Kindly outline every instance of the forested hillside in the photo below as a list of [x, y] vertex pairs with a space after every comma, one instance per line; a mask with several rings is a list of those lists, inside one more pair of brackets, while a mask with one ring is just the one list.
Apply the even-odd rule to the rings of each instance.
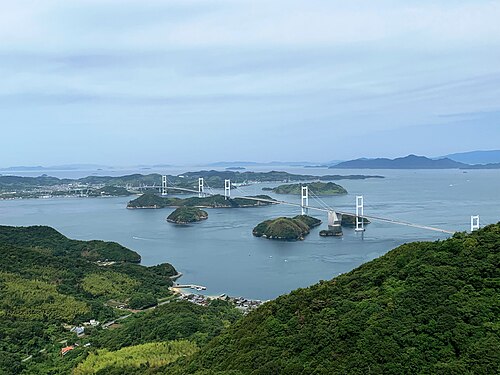
[[106, 321], [124, 313], [112, 307], [120, 304], [125, 306], [137, 299], [148, 298], [155, 303], [158, 298], [167, 297], [171, 294], [168, 289], [172, 284], [170, 277], [177, 272], [169, 263], [149, 268], [134, 263], [141, 259], [138, 254], [118, 244], [100, 241], [77, 241], [69, 239], [50, 227], [12, 227], [0, 226], [0, 291], [1, 295], [0, 314], [0, 373], [17, 373], [32, 362], [21, 363], [22, 359], [52, 350], [59, 341], [73, 336], [63, 325], [79, 325], [91, 319]]
[[[87, 242], [70, 240], [48, 227], [20, 228], [0, 227], [0, 291], [2, 296], [0, 313], [0, 374], [67, 374], [73, 371], [78, 374], [253, 374], [491, 374], [500, 373], [500, 225], [489, 226], [471, 234], [458, 233], [448, 240], [406, 244], [348, 273], [277, 298], [243, 317], [229, 302], [215, 300], [204, 306], [174, 300], [167, 289], [176, 270], [168, 264], [151, 267], [120, 261], [105, 265], [84, 255]], [[126, 304], [149, 299], [164, 301], [162, 306], [140, 312], [116, 309], [116, 303]], [[90, 319], [116, 322], [109, 328], [87, 327], [84, 336], [78, 337], [65, 326], [78, 325]], [[61, 347], [71, 344], [75, 347], [65, 356], [60, 355]], [[99, 255], [102, 249], [98, 242], [93, 249]], [[126, 313], [127, 319], [115, 320]]]
[[164, 374], [325, 374], [499, 374], [500, 368], [500, 225], [492, 225], [469, 235], [458, 233], [446, 241], [412, 243], [404, 245], [348, 273], [305, 289], [300, 289], [271, 301], [242, 319], [188, 360], [184, 359], [163, 369]]

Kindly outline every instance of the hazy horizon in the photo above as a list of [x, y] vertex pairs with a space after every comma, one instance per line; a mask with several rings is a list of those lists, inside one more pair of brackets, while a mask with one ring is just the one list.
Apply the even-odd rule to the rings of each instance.
[[[238, 166], [239, 163], [242, 167], [262, 166], [266, 165], [275, 166], [281, 164], [291, 166], [292, 164], [301, 165], [329, 165], [348, 160], [325, 160], [321, 161], [305, 160], [274, 160], [261, 162], [257, 162], [253, 160], [218, 160], [220, 161], [182, 164], [145, 164], [141, 163], [125, 165], [125, 164], [120, 165], [88, 163], [54, 164], [55, 165], [12, 165], [8, 166], [0, 165], [0, 170], [19, 168], [31, 168], [35, 170], [38, 168], [45, 169], [65, 167], [84, 170], [86, 168], [113, 168], [117, 169], [136, 168], [146, 167], [150, 168], [169, 167], [215, 167]], [[427, 155], [416, 155], [435, 159], [448, 157], [452, 155], [458, 155], [476, 153], [497, 153], [500, 160], [500, 150], [472, 150], [446, 155], [431, 156]], [[386, 158], [383, 156], [378, 156], [366, 157], [362, 156], [349, 160], [362, 159], [367, 159]], [[482, 161], [478, 163], [469, 163], [472, 164], [487, 164], [488, 161]], [[402, 155], [395, 158], [407, 157], [412, 154]], [[488, 162], [498, 162], [494, 160]]]
[[238, 160], [262, 162], [307, 160], [321, 162], [369, 157], [397, 157], [414, 154], [432, 157], [479, 149], [497, 149], [500, 136], [500, 3], [485, 0], [477, 1], [453, 0], [440, 4], [429, 2], [380, 0], [373, 2], [307, 1], [199, 1], [195, 0], [97, 1], [22, 0], [4, 4], [0, 18], [0, 119], [2, 134], [1, 167], [85, 163], [109, 165], [167, 164], [184, 165]]

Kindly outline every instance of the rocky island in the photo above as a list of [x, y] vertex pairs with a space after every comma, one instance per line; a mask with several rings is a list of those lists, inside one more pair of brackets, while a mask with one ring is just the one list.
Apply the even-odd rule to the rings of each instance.
[[212, 208], [238, 208], [262, 206], [273, 204], [274, 199], [266, 195], [260, 195], [249, 197], [250, 198], [259, 198], [266, 201], [262, 201], [242, 198], [226, 199], [221, 195], [215, 195], [204, 197], [192, 197], [186, 198], [168, 197], [164, 197], [152, 192], [148, 192], [129, 202], [126, 208], [133, 209], [156, 209], [168, 207], [189, 207]]
[[303, 240], [306, 235], [310, 233], [310, 229], [320, 225], [322, 221], [313, 217], [306, 215], [299, 215], [292, 218], [282, 217], [262, 222], [253, 229], [253, 235], [257, 237], [261, 237], [269, 239], [289, 241]]
[[168, 216], [166, 220], [171, 223], [178, 224], [187, 224], [204, 220], [208, 219], [208, 214], [207, 212], [196, 207], [179, 207]]
[[300, 195], [302, 186], [307, 186], [315, 194], [319, 196], [340, 195], [347, 194], [347, 190], [343, 187], [335, 183], [331, 182], [311, 182], [313, 183], [301, 184], [288, 184], [280, 185], [274, 188], [263, 188], [263, 190], [270, 191], [279, 194], [283, 194]]

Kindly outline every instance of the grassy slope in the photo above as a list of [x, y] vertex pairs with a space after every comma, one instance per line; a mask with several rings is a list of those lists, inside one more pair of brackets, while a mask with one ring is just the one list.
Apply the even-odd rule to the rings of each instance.
[[74, 375], [99, 374], [108, 374], [112, 371], [117, 374], [129, 373], [133, 372], [142, 373], [145, 368], [155, 368], [172, 362], [176, 360], [180, 357], [192, 354], [198, 349], [196, 345], [188, 341], [173, 341], [169, 342], [156, 342], [127, 347], [114, 352], [110, 351], [106, 349], [102, 349], [92, 353], [80, 364], [76, 368], [73, 372]]
[[470, 235], [457, 234], [449, 240], [431, 243], [425, 242], [404, 245], [348, 273], [305, 289], [300, 289], [266, 304], [235, 324], [188, 361], [182, 360], [172, 368], [165, 369], [163, 373], [176, 374], [346, 374], [403, 374], [426, 373], [457, 374], [492, 374], [500, 371], [500, 226], [495, 224]]

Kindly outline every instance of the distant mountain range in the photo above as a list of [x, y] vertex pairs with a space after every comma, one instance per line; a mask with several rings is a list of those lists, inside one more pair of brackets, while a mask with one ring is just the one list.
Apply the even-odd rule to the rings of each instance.
[[423, 156], [409, 155], [408, 156], [392, 159], [384, 158], [368, 159], [364, 158], [343, 162], [336, 165], [330, 166], [330, 168], [337, 169], [456, 169], [469, 167], [469, 165], [452, 160], [448, 158], [443, 158], [435, 160]]
[[292, 161], [282, 162], [274, 161], [265, 163], [248, 161], [219, 162], [207, 164], [206, 166], [217, 167], [245, 167], [268, 166], [300, 166], [308, 168], [313, 168], [328, 167], [334, 169], [500, 169], [500, 150], [492, 150], [490, 151], [473, 151], [461, 153], [457, 153], [435, 158], [429, 158], [424, 156], [410, 155], [393, 159], [385, 158], [363, 158], [347, 161], [332, 160], [324, 163], [300, 161]]
[[[243, 161], [223, 161], [205, 164], [204, 166], [208, 167], [231, 168], [285, 166], [313, 168], [354, 169], [500, 169], [500, 150], [491, 150], [485, 151], [479, 150], [452, 154], [434, 158], [429, 158], [424, 156], [410, 155], [393, 159], [385, 158], [363, 158], [347, 161], [333, 160], [326, 162], [294, 161], [277, 161], [265, 162]], [[123, 168], [94, 164], [66, 164], [68, 165], [42, 166], [17, 166], [4, 168], [0, 168], [0, 171], [13, 172], [52, 171], [57, 170], [61, 171], [84, 170], [111, 170]], [[141, 164], [127, 167], [127, 168], [148, 169], [157, 168], [172, 167], [175, 165], [169, 164], [153, 164], [153, 165]]]
[[448, 158], [455, 161], [468, 164], [493, 164], [500, 163], [500, 150], [491, 150], [487, 151], [473, 151], [460, 153], [456, 153], [443, 156], [443, 158]]

